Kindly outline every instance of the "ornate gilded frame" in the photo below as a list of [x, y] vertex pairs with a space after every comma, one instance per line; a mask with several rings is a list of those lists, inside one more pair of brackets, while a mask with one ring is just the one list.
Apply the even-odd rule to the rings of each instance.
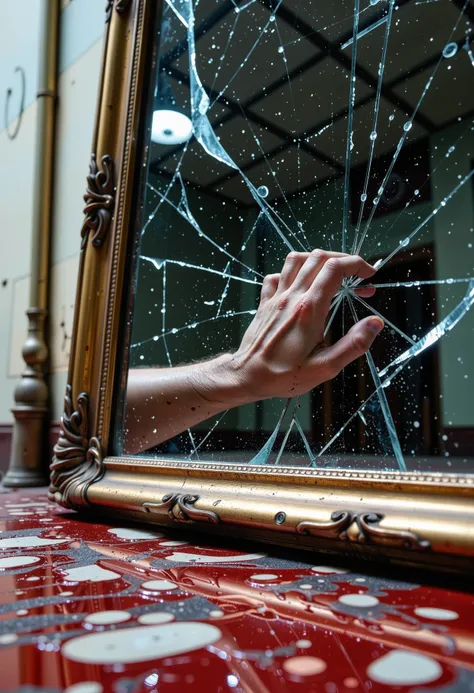
[[426, 474], [249, 466], [226, 463], [206, 463], [110, 456], [115, 394], [122, 387], [116, 365], [120, 358], [120, 338], [126, 301], [124, 280], [127, 260], [134, 247], [132, 217], [140, 196], [136, 173], [144, 117], [142, 105], [154, 59], [151, 35], [158, 0], [107, 0], [105, 15], [106, 29], [102, 75], [93, 147], [85, 197], [85, 218], [81, 232], [81, 252], [72, 347], [61, 432], [51, 466], [50, 498], [63, 506], [110, 517], [171, 526], [183, 524], [215, 533], [228, 534], [338, 554], [355, 554], [360, 557], [464, 571], [474, 568], [474, 475], [432, 473]]

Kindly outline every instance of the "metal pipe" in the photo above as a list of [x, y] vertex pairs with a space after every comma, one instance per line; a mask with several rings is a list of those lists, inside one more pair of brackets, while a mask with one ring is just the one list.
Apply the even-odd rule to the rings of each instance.
[[48, 311], [49, 285], [49, 254], [51, 233], [55, 112], [57, 91], [59, 0], [42, 0], [41, 26], [37, 102], [37, 124], [33, 213], [33, 228], [30, 293], [30, 307], [26, 312], [28, 319], [28, 333], [22, 352], [26, 366], [15, 392], [15, 405], [12, 409], [15, 418], [9, 468], [3, 480], [3, 485], [9, 487], [20, 487], [44, 485], [47, 475], [47, 459], [45, 441], [45, 424], [49, 407], [49, 392], [46, 376], [46, 365], [48, 354], [45, 331], [45, 323]]

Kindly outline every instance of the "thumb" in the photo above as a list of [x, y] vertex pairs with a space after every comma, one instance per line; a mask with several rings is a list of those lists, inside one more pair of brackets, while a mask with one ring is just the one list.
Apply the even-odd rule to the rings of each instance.
[[355, 324], [344, 336], [333, 345], [323, 350], [318, 353], [318, 362], [320, 366], [323, 359], [325, 369], [334, 377], [345, 367], [350, 363], [368, 351], [372, 345], [377, 335], [380, 333], [384, 326], [383, 320], [377, 317], [368, 317]]

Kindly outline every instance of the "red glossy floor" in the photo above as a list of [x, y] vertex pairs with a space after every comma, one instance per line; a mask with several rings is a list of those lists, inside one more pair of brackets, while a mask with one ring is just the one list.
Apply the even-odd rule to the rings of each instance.
[[196, 543], [192, 533], [153, 532], [147, 529], [89, 523], [48, 503], [44, 491], [0, 493], [0, 690], [27, 693], [109, 693], [173, 693], [187, 689], [209, 693], [231, 691], [250, 693], [309, 691], [325, 693], [362, 693], [407, 692], [468, 693], [474, 690], [474, 595], [453, 587], [454, 577], [445, 577], [446, 589], [372, 575], [348, 565], [343, 569], [320, 564], [317, 554], [274, 556], [259, 547], [243, 551]]

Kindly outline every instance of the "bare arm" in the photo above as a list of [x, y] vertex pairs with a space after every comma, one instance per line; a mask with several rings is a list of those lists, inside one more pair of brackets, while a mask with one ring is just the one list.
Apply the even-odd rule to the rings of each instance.
[[[183, 431], [212, 416], [240, 404], [238, 388], [232, 385], [229, 370], [229, 362], [232, 358], [232, 354], [225, 354], [205, 362], [170, 368], [155, 368], [131, 369], [128, 378], [124, 452], [134, 454], [160, 443], [175, 436]], [[205, 395], [206, 390], [210, 393], [209, 400]]]
[[[344, 367], [367, 351], [383, 326], [383, 321], [376, 317], [369, 317], [357, 323], [335, 344], [327, 346], [324, 341], [324, 328], [332, 300], [340, 288], [344, 278], [354, 276], [366, 279], [372, 277], [376, 270], [359, 257], [316, 250], [311, 253], [290, 253], [280, 274], [268, 275], [264, 280], [259, 307], [236, 352], [219, 356], [206, 362], [171, 368], [132, 369], [129, 374], [127, 393], [127, 411], [124, 449], [127, 453], [134, 454], [158, 444], [210, 417], [233, 407], [273, 397], [291, 397], [303, 394], [337, 375]], [[368, 288], [357, 289], [358, 295], [371, 296], [375, 290]]]

